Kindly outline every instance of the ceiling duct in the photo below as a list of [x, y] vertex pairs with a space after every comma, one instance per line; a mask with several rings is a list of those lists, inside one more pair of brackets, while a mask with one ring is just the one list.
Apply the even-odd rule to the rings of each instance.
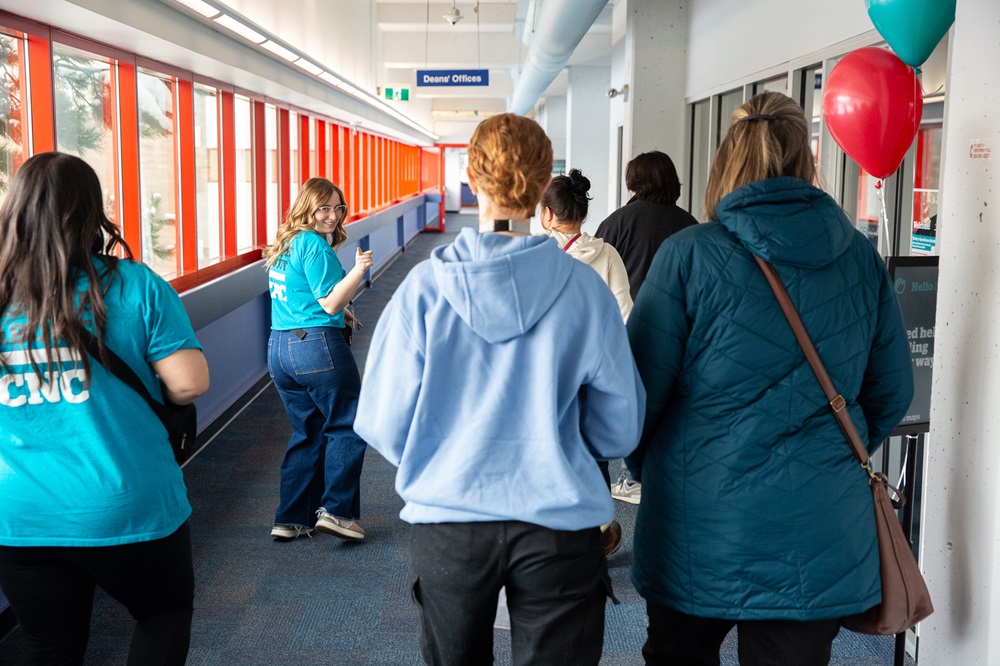
[[509, 111], [522, 115], [528, 112], [566, 65], [575, 49], [607, 4], [609, 0], [545, 0], [541, 5], [528, 53], [516, 82]]

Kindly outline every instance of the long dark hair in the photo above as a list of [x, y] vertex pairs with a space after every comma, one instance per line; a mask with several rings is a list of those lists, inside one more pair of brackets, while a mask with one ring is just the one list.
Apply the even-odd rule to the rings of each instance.
[[[100, 183], [94, 170], [80, 158], [57, 152], [46, 152], [34, 156], [25, 162], [10, 181], [10, 188], [0, 210], [0, 316], [25, 318], [22, 333], [7, 343], [23, 345], [35, 373], [43, 379], [35, 354], [41, 341], [47, 359], [56, 359], [55, 349], [62, 340], [80, 355], [86, 378], [91, 374], [86, 345], [81, 336], [85, 319], [90, 318], [103, 357], [107, 312], [104, 295], [112, 277], [117, 274], [117, 247], [131, 260], [131, 250], [105, 213]], [[86, 290], [78, 292], [76, 281], [85, 276], [87, 280]], [[10, 371], [5, 357], [0, 354], [0, 367]], [[102, 255], [103, 262], [95, 266], [94, 255]]]

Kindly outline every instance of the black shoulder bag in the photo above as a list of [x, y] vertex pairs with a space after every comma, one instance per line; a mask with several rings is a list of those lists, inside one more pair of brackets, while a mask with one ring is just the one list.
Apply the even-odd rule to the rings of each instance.
[[[108, 359], [107, 370], [125, 384], [137, 392], [147, 403], [166, 428], [175, 459], [179, 465], [184, 462], [194, 448], [197, 430], [197, 413], [195, 404], [177, 405], [168, 400], [164, 391], [164, 403], [157, 402], [150, 394], [146, 387], [130, 366], [109, 348], [105, 347]], [[89, 354], [100, 363], [99, 350], [97, 340], [88, 330], [83, 329], [82, 334]]]

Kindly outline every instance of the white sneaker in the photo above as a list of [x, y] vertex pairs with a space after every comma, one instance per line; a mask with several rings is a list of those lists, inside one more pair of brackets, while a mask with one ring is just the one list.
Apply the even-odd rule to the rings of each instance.
[[298, 525], [274, 524], [271, 531], [271, 536], [278, 540], [293, 540], [301, 536], [311, 536], [314, 529]]
[[614, 485], [610, 487], [611, 494], [614, 499], [633, 504], [639, 504], [641, 499], [641, 483], [637, 482], [630, 482], [623, 474]]
[[318, 517], [315, 529], [321, 532], [345, 539], [359, 541], [364, 540], [365, 536], [364, 530], [356, 520], [350, 520], [334, 517], [322, 507], [316, 511]]

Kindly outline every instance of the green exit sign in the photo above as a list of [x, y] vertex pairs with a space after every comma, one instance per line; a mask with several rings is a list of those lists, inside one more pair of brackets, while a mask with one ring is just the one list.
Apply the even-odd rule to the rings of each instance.
[[408, 101], [410, 92], [409, 88], [394, 88], [386, 87], [384, 90], [385, 99], [395, 101]]

